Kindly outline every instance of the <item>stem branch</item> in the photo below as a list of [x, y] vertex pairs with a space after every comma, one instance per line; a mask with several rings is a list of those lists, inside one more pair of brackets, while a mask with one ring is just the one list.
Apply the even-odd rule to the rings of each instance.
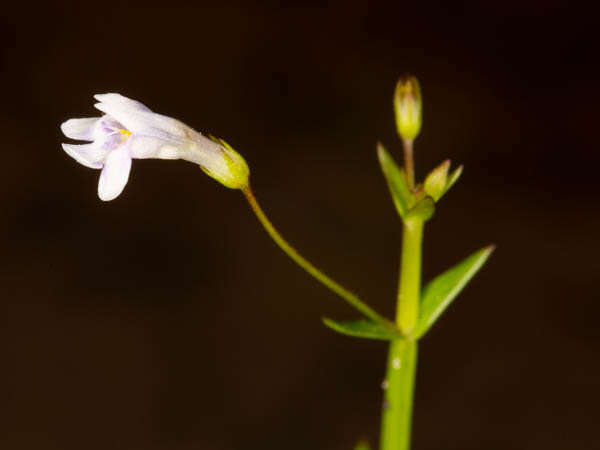
[[297, 250], [288, 243], [275, 228], [262, 209], [256, 199], [250, 187], [248, 187], [242, 190], [253, 211], [267, 232], [277, 245], [292, 259], [307, 272], [331, 290], [344, 299], [355, 308], [367, 317], [375, 321], [395, 328], [393, 324], [375, 311], [361, 300], [354, 294], [330, 278], [299, 254]]

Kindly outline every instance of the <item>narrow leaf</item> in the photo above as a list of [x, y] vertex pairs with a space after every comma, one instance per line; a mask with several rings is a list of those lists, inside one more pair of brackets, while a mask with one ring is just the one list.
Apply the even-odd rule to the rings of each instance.
[[339, 333], [350, 336], [369, 339], [375, 339], [391, 341], [402, 337], [400, 331], [393, 328], [378, 323], [363, 319], [359, 320], [344, 322], [338, 322], [327, 318], [323, 318], [323, 323], [328, 327]]
[[382, 144], [378, 142], [377, 151], [380, 164], [385, 177], [395, 205], [397, 210], [401, 217], [405, 217], [408, 211], [414, 204], [414, 199], [407, 184], [405, 175], [402, 171], [396, 164]]
[[421, 305], [419, 322], [417, 327], [416, 336], [420, 337], [424, 335], [482, 266], [487, 260], [493, 251], [495, 246], [489, 246], [477, 251], [427, 284], [423, 291]]

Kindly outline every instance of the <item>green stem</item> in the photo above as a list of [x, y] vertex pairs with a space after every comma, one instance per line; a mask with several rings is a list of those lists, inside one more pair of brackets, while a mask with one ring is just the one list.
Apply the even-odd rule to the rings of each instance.
[[417, 359], [417, 341], [399, 339], [391, 342], [389, 351], [387, 373], [383, 383], [384, 393], [384, 398], [380, 446], [380, 450], [409, 450], [410, 446], [414, 384]]
[[403, 334], [407, 335], [411, 334], [418, 321], [421, 277], [421, 254], [424, 224], [421, 220], [415, 219], [405, 221], [403, 231], [403, 237], [397, 307], [396, 322]]
[[414, 188], [415, 180], [414, 158], [413, 155], [413, 140], [409, 139], [402, 139], [403, 144], [405, 167], [407, 178], [407, 183], [410, 189]]
[[422, 220], [414, 219], [405, 221], [403, 231], [403, 240], [396, 322], [398, 327], [407, 338], [393, 341], [390, 345], [386, 376], [384, 383], [385, 392], [380, 445], [380, 450], [410, 450], [410, 443], [415, 376], [417, 361], [417, 342], [412, 337], [412, 333], [418, 321], [420, 295], [421, 257], [424, 224]]
[[391, 327], [396, 328], [393, 324], [375, 311], [361, 300], [354, 294], [330, 278], [303, 257], [283, 238], [270, 221], [258, 203], [250, 187], [248, 187], [242, 190], [253, 211], [269, 235], [282, 250], [301, 267], [307, 272], [331, 290], [344, 299], [355, 308], [367, 317], [373, 320]]

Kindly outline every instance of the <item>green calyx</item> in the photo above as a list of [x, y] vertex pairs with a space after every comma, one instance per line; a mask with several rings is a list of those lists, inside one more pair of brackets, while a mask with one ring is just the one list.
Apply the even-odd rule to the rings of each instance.
[[213, 136], [209, 136], [210, 139], [221, 146], [221, 152], [226, 169], [217, 171], [211, 170], [205, 167], [201, 167], [205, 173], [215, 179], [228, 188], [237, 189], [244, 189], [248, 187], [249, 183], [249, 176], [250, 172], [247, 164], [243, 157], [226, 142], [222, 139]]

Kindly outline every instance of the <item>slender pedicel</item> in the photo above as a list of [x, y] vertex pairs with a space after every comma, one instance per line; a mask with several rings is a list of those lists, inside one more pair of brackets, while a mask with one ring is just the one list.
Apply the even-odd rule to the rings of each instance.
[[246, 186], [242, 191], [255, 214], [267, 232], [279, 247], [303, 269], [323, 284], [344, 299], [356, 309], [369, 318], [390, 327], [395, 330], [394, 324], [382, 316], [362, 301], [354, 294], [330, 278], [299, 254], [298, 251], [287, 242], [276, 229], [270, 221], [258, 203], [250, 187]]

